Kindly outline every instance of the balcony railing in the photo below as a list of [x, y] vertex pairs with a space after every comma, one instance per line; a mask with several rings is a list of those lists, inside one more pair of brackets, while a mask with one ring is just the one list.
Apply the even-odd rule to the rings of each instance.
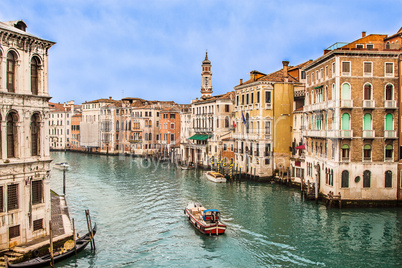
[[396, 130], [384, 130], [384, 138], [397, 138], [397, 135]]
[[352, 138], [353, 136], [353, 130], [340, 130], [340, 134], [341, 138]]
[[373, 130], [363, 130], [363, 138], [374, 138], [375, 136], [375, 131]]
[[350, 158], [348, 157], [343, 157], [342, 155], [341, 160], [343, 162], [349, 162]]
[[371, 109], [375, 108], [375, 101], [373, 100], [363, 100], [363, 108], [364, 108], [368, 109], [367, 108]]
[[363, 157], [363, 162], [371, 162], [372, 160], [371, 156], [369, 157]]
[[341, 108], [352, 108], [353, 106], [353, 100], [341, 100]]
[[334, 100], [329, 100], [327, 103], [327, 107], [330, 108], [335, 108], [336, 106], [336, 101]]
[[395, 109], [397, 108], [397, 104], [396, 100], [385, 100], [384, 103], [384, 107], [388, 109]]

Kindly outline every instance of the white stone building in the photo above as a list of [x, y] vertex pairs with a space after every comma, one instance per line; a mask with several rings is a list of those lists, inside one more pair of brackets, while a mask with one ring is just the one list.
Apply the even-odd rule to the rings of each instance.
[[48, 103], [49, 99], [48, 86], [48, 51], [55, 43], [34, 36], [26, 32], [27, 25], [22, 21], [0, 22], [0, 135], [1, 139], [0, 154], [0, 251], [47, 235], [50, 217], [50, 185], [49, 176], [51, 159], [49, 153], [48, 117], [46, 117], [49, 110]]

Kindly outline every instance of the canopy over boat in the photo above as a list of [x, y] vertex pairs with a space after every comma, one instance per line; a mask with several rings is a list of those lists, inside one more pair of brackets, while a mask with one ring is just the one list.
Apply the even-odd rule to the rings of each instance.
[[205, 213], [214, 211], [212, 212], [219, 212], [219, 210], [215, 209], [209, 209], [202, 211]]

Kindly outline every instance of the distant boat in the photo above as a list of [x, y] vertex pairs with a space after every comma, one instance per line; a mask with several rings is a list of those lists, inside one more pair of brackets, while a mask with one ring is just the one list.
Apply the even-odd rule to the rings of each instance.
[[[50, 254], [46, 254], [46, 255], [25, 261], [20, 263], [12, 264], [8, 262], [7, 263], [8, 267], [12, 268], [15, 267], [46, 267], [50, 265], [51, 258]], [[54, 261], [55, 263], [75, 255], [75, 250], [73, 246], [62, 253], [60, 253], [60, 250], [54, 251]], [[77, 239], [76, 242], [76, 249], [77, 253], [81, 252], [90, 242], [90, 236], [88, 232], [87, 234], [82, 237]], [[95, 225], [93, 229], [93, 234], [95, 235], [97, 228], [95, 223]]]
[[61, 169], [61, 170], [65, 169], [69, 169], [70, 166], [69, 166], [68, 162], [57, 162], [56, 164], [55, 162], [54, 168]]
[[226, 229], [226, 225], [221, 222], [220, 217], [220, 212], [216, 209], [207, 209], [197, 202], [189, 202], [184, 211], [184, 212], [193, 226], [203, 234], [216, 235], [224, 234]]
[[220, 173], [212, 171], [208, 171], [207, 173], [206, 171], [206, 177], [211, 181], [220, 183], [221, 182], [226, 182], [226, 178]]
[[179, 167], [183, 170], [187, 170], [194, 169], [194, 166], [188, 165], [182, 165]]

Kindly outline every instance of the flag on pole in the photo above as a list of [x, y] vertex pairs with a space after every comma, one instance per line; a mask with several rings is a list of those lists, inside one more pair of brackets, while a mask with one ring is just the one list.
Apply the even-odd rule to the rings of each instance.
[[233, 127], [236, 128], [235, 118], [234, 120], [233, 118]]
[[247, 125], [247, 123], [243, 113], [242, 111], [242, 118], [244, 125]]

